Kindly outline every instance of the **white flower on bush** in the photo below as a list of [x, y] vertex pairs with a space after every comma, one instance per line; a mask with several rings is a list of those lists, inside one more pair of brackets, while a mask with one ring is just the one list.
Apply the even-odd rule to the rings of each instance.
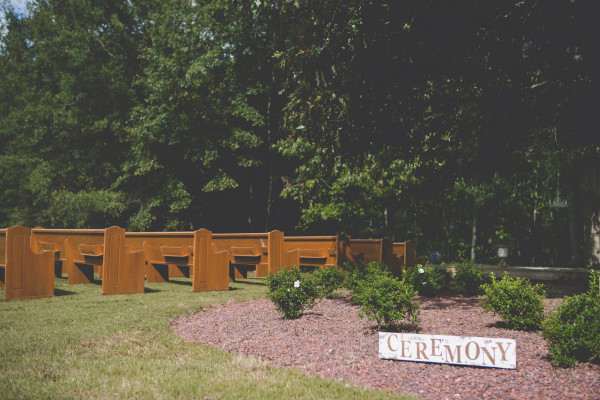
[[297, 279], [294, 283], [294, 287], [296, 288], [300, 287], [300, 281], [298, 280]]
[[427, 284], [427, 283], [426, 281], [421, 284], [425, 285]]
[[425, 272], [423, 268], [419, 268], [419, 271], [418, 269], [419, 273], [423, 274]]

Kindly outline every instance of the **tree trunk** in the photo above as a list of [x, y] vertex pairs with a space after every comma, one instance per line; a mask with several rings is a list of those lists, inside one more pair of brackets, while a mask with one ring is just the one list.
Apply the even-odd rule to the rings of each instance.
[[254, 207], [254, 193], [253, 182], [253, 178], [251, 175], [248, 191], [248, 220], [247, 218], [248, 228], [251, 232], [252, 230], [253, 219]]
[[571, 256], [574, 266], [581, 267], [587, 267], [600, 264], [600, 156], [590, 156], [571, 165], [567, 190], [571, 251]]
[[268, 232], [271, 227], [271, 216], [273, 201], [274, 171], [274, 159], [272, 147], [272, 106], [275, 84], [276, 84], [275, 69], [274, 65], [271, 64], [271, 86], [269, 89], [266, 114], [267, 146], [268, 180], [268, 187], [265, 224], [265, 231]]
[[568, 214], [569, 220], [569, 231], [571, 259], [571, 264], [574, 266], [579, 263], [581, 253], [579, 249], [579, 245], [580, 241], [578, 232], [579, 222], [578, 224], [577, 201], [577, 195], [573, 187], [569, 187], [567, 190]]
[[472, 230], [471, 251], [471, 261], [474, 262], [476, 261], [476, 251], [477, 229], [477, 204], [476, 199], [473, 199], [473, 204], [472, 225]]

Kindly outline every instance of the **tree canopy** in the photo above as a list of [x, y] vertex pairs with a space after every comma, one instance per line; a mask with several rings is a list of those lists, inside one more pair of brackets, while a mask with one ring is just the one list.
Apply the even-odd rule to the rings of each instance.
[[27, 13], [19, 13], [3, 0], [0, 9], [0, 146], [0, 225], [22, 224], [32, 226], [83, 228], [120, 224], [131, 230], [165, 230], [207, 228], [217, 231], [262, 231], [271, 229], [322, 234], [348, 233], [355, 237], [382, 237], [416, 241], [420, 252], [443, 251], [446, 260], [470, 259], [496, 263], [496, 245], [508, 245], [512, 263], [586, 266], [600, 262], [600, 109], [594, 95], [600, 92], [600, 25], [595, 21], [600, 5], [590, 0], [511, 1], [475, 0], [460, 1], [286, 0], [267, 1], [201, 0], [30, 0]]

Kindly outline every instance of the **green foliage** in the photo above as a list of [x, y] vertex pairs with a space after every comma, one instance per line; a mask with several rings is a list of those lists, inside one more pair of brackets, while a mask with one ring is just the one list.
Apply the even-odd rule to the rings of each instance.
[[590, 271], [590, 287], [587, 292], [571, 297], [567, 297], [550, 313], [543, 325], [542, 335], [548, 344], [552, 362], [563, 367], [574, 365], [577, 361], [584, 362], [600, 362], [600, 293], [599, 289], [600, 271]]
[[300, 317], [303, 309], [312, 306], [318, 295], [318, 288], [315, 280], [310, 273], [301, 273], [299, 269], [295, 266], [290, 269], [281, 269], [275, 274], [270, 275], [267, 279], [268, 292], [267, 297], [274, 303], [276, 307], [283, 315], [284, 319], [296, 319]]
[[518, 330], [536, 330], [540, 328], [542, 324], [544, 316], [544, 307], [543, 300], [545, 297], [545, 292], [542, 285], [538, 284], [532, 286], [528, 280], [520, 278], [511, 278], [506, 272], [502, 278], [498, 281], [493, 273], [491, 276], [491, 282], [482, 286], [484, 293], [482, 303], [483, 309], [490, 310], [499, 315], [506, 324], [509, 329]]
[[473, 296], [482, 293], [481, 285], [487, 282], [485, 273], [482, 269], [478, 268], [472, 263], [465, 263], [458, 266], [455, 271], [454, 280], [455, 285], [460, 292], [468, 296]]
[[324, 269], [318, 269], [312, 273], [319, 292], [319, 296], [323, 296], [330, 299], [334, 297], [334, 291], [344, 286], [344, 283], [347, 277], [347, 272], [336, 266]]
[[[102, 1], [31, 1], [28, 13], [19, 15], [2, 6], [0, 43], [0, 224], [66, 226], [73, 223], [88, 227], [118, 222], [134, 230], [188, 229], [203, 226], [224, 231], [295, 229], [318, 234], [346, 231], [353, 235], [415, 240], [422, 251], [442, 250], [447, 259], [475, 256], [479, 262], [498, 262], [491, 242], [510, 241], [510, 262], [564, 265], [572, 262], [571, 247], [578, 266], [592, 264], [593, 237], [585, 225], [598, 215], [600, 136], [595, 134], [598, 52], [594, 2], [485, 2], [470, 0], [456, 4], [421, 1], [407, 8], [406, 2], [323, 1], [283, 2], [216, 0], [197, 2], [185, 0]], [[58, 192], [85, 203], [74, 218], [52, 204]], [[556, 211], [568, 196], [571, 215]], [[95, 193], [103, 199], [93, 205]]]
[[451, 273], [444, 268], [430, 267], [419, 265], [417, 265], [408, 269], [407, 268], [405, 281], [412, 286], [418, 293], [420, 295], [428, 297], [435, 297], [442, 289], [446, 288], [450, 285], [452, 278]]
[[360, 305], [360, 317], [366, 316], [368, 320], [375, 320], [379, 329], [388, 329], [398, 328], [406, 322], [414, 324], [419, 323], [419, 303], [413, 300], [417, 293], [410, 285], [396, 278], [379, 273], [375, 273], [366, 276], [365, 280], [358, 284], [352, 292], [355, 299], [356, 303]]
[[344, 286], [353, 292], [357, 292], [360, 285], [367, 281], [376, 277], [391, 277], [391, 273], [385, 264], [375, 262], [371, 262], [366, 264], [350, 264], [346, 266], [348, 273], [344, 283]]
[[418, 323], [419, 319], [419, 305], [414, 299], [416, 293], [410, 285], [391, 276], [388, 267], [381, 263], [371, 262], [363, 265], [348, 265], [348, 274], [344, 284], [352, 292], [352, 302], [359, 305], [361, 310], [361, 316], [365, 316], [370, 320], [375, 320], [379, 328], [388, 328], [399, 327], [403, 322]]

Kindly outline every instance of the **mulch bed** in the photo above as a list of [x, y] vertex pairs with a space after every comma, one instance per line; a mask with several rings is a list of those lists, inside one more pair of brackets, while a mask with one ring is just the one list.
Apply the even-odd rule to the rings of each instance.
[[[506, 329], [497, 316], [483, 310], [479, 304], [480, 297], [469, 298], [452, 295], [446, 295], [435, 299], [419, 298], [421, 305], [421, 322], [414, 332], [432, 334], [505, 338], [515, 339], [517, 343], [517, 370], [509, 370], [386, 360], [378, 359], [378, 333], [373, 323], [358, 317], [358, 307], [351, 304], [347, 298], [323, 300], [297, 320], [283, 320], [270, 301], [265, 299], [236, 303], [207, 309], [173, 322], [172, 329], [186, 340], [203, 343], [223, 350], [261, 357], [278, 366], [298, 367], [310, 374], [319, 374], [327, 378], [345, 380], [369, 387], [415, 395], [427, 399], [600, 399], [600, 365], [588, 363], [565, 369], [555, 367], [550, 363], [546, 344], [539, 332], [519, 332]], [[555, 306], [560, 299], [547, 299], [547, 309]]]

